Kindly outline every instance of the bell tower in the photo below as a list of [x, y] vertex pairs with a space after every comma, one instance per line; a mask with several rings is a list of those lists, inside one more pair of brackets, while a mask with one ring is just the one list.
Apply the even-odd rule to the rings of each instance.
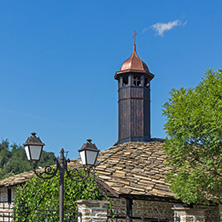
[[136, 47], [135, 40], [136, 32], [133, 37], [134, 37], [134, 41], [133, 52], [129, 59], [126, 60], [122, 65], [120, 71], [116, 72], [115, 77], [114, 77], [118, 82], [118, 135], [118, 144], [129, 142], [146, 142], [151, 139], [150, 130], [150, 82], [154, 76], [149, 70], [147, 65], [139, 58], [136, 52]]

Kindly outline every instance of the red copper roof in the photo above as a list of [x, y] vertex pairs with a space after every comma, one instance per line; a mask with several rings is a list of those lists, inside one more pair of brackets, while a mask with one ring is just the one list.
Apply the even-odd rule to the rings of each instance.
[[138, 71], [149, 72], [148, 66], [147, 66], [145, 62], [142, 61], [139, 57], [136, 52], [136, 45], [134, 44], [133, 52], [131, 56], [122, 64], [120, 71], [127, 71], [125, 70], [129, 71], [133, 70]]
[[136, 73], [140, 73], [145, 75], [145, 76], [151, 80], [155, 76], [149, 71], [148, 67], [145, 62], [142, 61], [139, 57], [136, 52], [136, 45], [134, 44], [133, 52], [131, 56], [122, 64], [120, 71], [116, 72], [114, 78], [118, 80], [120, 75], [132, 72]]

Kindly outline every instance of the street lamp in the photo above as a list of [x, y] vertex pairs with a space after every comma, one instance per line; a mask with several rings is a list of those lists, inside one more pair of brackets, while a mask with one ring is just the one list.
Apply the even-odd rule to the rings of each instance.
[[65, 158], [64, 153], [63, 147], [60, 152], [61, 153], [59, 161], [56, 157], [54, 160], [56, 163], [56, 169], [49, 166], [45, 167], [43, 172], [38, 172], [36, 169], [41, 156], [42, 151], [45, 144], [41, 141], [39, 137], [36, 137], [36, 133], [33, 132], [31, 137], [30, 135], [24, 145], [27, 158], [33, 168], [34, 173], [39, 177], [43, 179], [49, 179], [55, 176], [59, 169], [60, 181], [60, 186], [59, 209], [59, 214], [60, 222], [64, 222], [64, 173], [66, 170], [68, 176], [71, 180], [79, 182], [83, 181], [88, 178], [91, 168], [97, 164], [97, 157], [100, 150], [96, 146], [96, 145], [91, 143], [92, 139], [88, 139], [86, 143], [78, 150], [81, 158], [81, 162], [84, 167], [84, 171], [86, 172], [86, 176], [81, 175], [77, 169], [69, 170], [66, 164], [70, 162], [70, 160]]

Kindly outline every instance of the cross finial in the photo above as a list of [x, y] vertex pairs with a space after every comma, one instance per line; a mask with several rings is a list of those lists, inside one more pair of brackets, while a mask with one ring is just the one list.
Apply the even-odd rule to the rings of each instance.
[[135, 34], [131, 37], [134, 38], [134, 45], [136, 45], [136, 36], [137, 34], [135, 29], [134, 33]]

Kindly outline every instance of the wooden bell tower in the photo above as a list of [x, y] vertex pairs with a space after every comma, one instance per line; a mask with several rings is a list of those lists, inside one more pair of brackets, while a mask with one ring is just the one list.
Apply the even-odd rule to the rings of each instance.
[[[119, 105], [118, 118], [119, 123], [118, 126], [119, 133], [118, 144], [134, 141], [135, 142], [146, 142], [151, 139], [150, 130], [150, 82], [154, 76], [154, 75], [150, 73], [148, 67], [138, 56], [136, 52], [136, 46], [134, 38], [134, 43], [133, 52], [129, 59], [126, 60], [122, 65], [120, 71], [116, 72], [115, 77], [114, 77], [118, 82], [118, 101]], [[135, 38], [136, 32], [133, 37]]]

